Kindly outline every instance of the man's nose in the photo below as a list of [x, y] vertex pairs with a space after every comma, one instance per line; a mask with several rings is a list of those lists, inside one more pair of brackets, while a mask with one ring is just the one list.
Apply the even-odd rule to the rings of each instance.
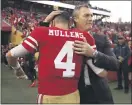
[[92, 22], [93, 20], [91, 16], [89, 19], [88, 17], [88, 21]]

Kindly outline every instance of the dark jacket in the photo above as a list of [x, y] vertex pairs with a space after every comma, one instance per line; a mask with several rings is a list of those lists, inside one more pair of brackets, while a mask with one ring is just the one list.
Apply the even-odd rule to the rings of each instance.
[[119, 44], [115, 47], [113, 51], [115, 51], [113, 52], [115, 53], [117, 60], [119, 56], [120, 56], [124, 58], [124, 61], [130, 54], [130, 49], [127, 44], [125, 44], [125, 43], [121, 45]]
[[[98, 67], [103, 68], [107, 70], [117, 70], [119, 66], [118, 62], [115, 56], [110, 47], [110, 43], [107, 37], [102, 35], [101, 36], [99, 35], [94, 35], [94, 37], [96, 44], [97, 49], [99, 52], [97, 56], [97, 60], [95, 64]], [[88, 68], [88, 69], [91, 85], [94, 91], [93, 95], [94, 93], [96, 97], [98, 103], [103, 104], [112, 104], [113, 102], [113, 100], [111, 92], [109, 88], [108, 83], [106, 78], [102, 78], [96, 75], [91, 69], [87, 64]], [[80, 93], [81, 95], [81, 91], [85, 88], [84, 77], [84, 71], [85, 59], [84, 62], [82, 66], [82, 71], [81, 76], [79, 81], [79, 85], [78, 85]]]
[[116, 58], [116, 57], [111, 48], [111, 45], [109, 40], [107, 36], [103, 35], [99, 36], [101, 35], [96, 35], [92, 36], [94, 37], [96, 45], [98, 52], [99, 52], [97, 56], [96, 63], [93, 64], [98, 67], [103, 68], [106, 70], [111, 71], [117, 71], [119, 67], [119, 64], [117, 59]]

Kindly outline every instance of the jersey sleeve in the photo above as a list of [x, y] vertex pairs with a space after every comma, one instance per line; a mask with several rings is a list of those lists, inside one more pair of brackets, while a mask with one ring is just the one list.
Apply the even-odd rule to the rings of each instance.
[[39, 44], [41, 41], [43, 33], [44, 35], [45, 28], [37, 27], [39, 28], [37, 28], [32, 31], [30, 36], [29, 36], [22, 42], [22, 46], [26, 49], [31, 53], [35, 53], [33, 52], [37, 51]]

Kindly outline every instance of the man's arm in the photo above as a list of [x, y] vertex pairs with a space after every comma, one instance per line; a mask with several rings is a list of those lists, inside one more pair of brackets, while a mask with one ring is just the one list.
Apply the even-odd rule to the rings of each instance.
[[15, 71], [16, 75], [16, 76], [20, 77], [20, 75], [23, 79], [22, 75], [23, 77], [25, 74], [20, 65], [17, 59], [19, 56], [23, 56], [28, 53], [29, 53], [21, 44], [17, 46], [9, 51], [6, 55], [7, 60], [9, 65], [11, 65]]
[[21, 43], [23, 44], [21, 44], [16, 47], [12, 49], [6, 54], [8, 62], [14, 69], [18, 71], [18, 70], [22, 72], [22, 68], [21, 67], [17, 60], [17, 57], [19, 57], [23, 56], [28, 53], [31, 52], [29, 53], [34, 53], [37, 49], [38, 48], [38, 44], [42, 38], [41, 37], [42, 34], [44, 29], [42, 28], [36, 28], [33, 32], [32, 30], [31, 36], [29, 36]]
[[100, 51], [94, 50], [85, 40], [84, 42], [80, 41], [75, 41], [73, 45], [73, 49], [76, 54], [83, 55], [87, 57], [89, 57], [93, 58], [94, 62], [94, 64], [96, 67], [103, 68], [107, 70], [117, 70], [119, 66], [119, 64], [115, 56], [115, 55], [111, 49], [109, 41], [106, 36], [105, 38], [105, 42], [104, 51], [102, 52], [98, 52]]
[[89, 45], [86, 39], [86, 38], [84, 38], [84, 42], [80, 41], [75, 41], [73, 45], [73, 49], [75, 52], [75, 53], [87, 56], [87, 57], [91, 57], [89, 58], [88, 58], [86, 62], [87, 64], [88, 65], [89, 65], [91, 69], [92, 69], [94, 73], [100, 77], [106, 77], [107, 75], [107, 71], [103, 69], [105, 68], [100, 68], [94, 65], [93, 61], [92, 63], [92, 58], [90, 58], [94, 55], [92, 54], [98, 51], [94, 49], [96, 49], [96, 45], [95, 44], [94, 39], [90, 39], [90, 36], [89, 39], [87, 38], [89, 41], [89, 42], [92, 41], [91, 46]]
[[60, 10], [56, 11], [52, 11], [45, 19], [45, 20], [40, 22], [39, 25], [42, 26], [49, 27], [50, 23], [54, 18], [57, 14], [58, 15], [64, 11], [58, 11]]
[[119, 64], [118, 60], [117, 60], [115, 55], [111, 49], [109, 41], [107, 37], [105, 37], [105, 45], [104, 52], [103, 53], [98, 51], [98, 55], [97, 53], [95, 60], [97, 61], [93, 63], [95, 64], [94, 65], [98, 67], [103, 68], [107, 70], [112, 70], [110, 71], [118, 70], [119, 66]]
[[8, 62], [11, 66], [16, 67], [17, 65], [17, 58], [20, 57], [21, 57], [27, 54], [28, 53], [29, 53], [22, 45], [22, 44], [19, 45], [10, 50], [6, 55]]

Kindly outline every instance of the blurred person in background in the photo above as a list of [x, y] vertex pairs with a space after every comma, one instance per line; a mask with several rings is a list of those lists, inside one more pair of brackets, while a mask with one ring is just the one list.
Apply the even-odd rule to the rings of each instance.
[[37, 80], [36, 70], [34, 69], [35, 65], [35, 61], [34, 54], [30, 54], [30, 53], [26, 55], [25, 58], [27, 66], [26, 68], [27, 70], [28, 79], [31, 80], [31, 83], [30, 87], [35, 87], [37, 84], [36, 78]]
[[[13, 43], [9, 43], [9, 49], [8, 50], [12, 49], [14, 47]], [[9, 65], [8, 65], [11, 71], [13, 68]]]
[[115, 29], [111, 29], [112, 42], [115, 44], [119, 43], [118, 42], [118, 37], [117, 33]]
[[1, 63], [5, 62], [4, 61], [4, 45], [1, 45]]
[[117, 71], [117, 75], [118, 83], [116, 88], [113, 89], [118, 90], [119, 90], [123, 89], [122, 80], [122, 74], [123, 72], [124, 80], [124, 92], [127, 93], [128, 93], [129, 89], [128, 73], [129, 71], [128, 70], [127, 61], [130, 54], [130, 50], [128, 44], [126, 42], [125, 38], [121, 35], [119, 36], [118, 37], [118, 43], [116, 47], [113, 49], [115, 50], [113, 50], [120, 64], [119, 70]]
[[130, 49], [131, 52], [129, 57], [128, 58], [128, 64], [129, 74], [128, 78], [129, 76], [130, 86], [132, 89], [132, 39], [131, 39], [129, 40], [128, 41], [128, 45]]
[[5, 45], [3, 48], [3, 58], [5, 66], [8, 67], [8, 63], [6, 57], [6, 53], [7, 53], [9, 49], [9, 45]]
[[13, 48], [14, 47], [13, 43], [9, 43], [9, 50]]
[[24, 68], [27, 66], [25, 59], [25, 57], [18, 57], [17, 61], [18, 61], [23, 70], [23, 72], [26, 74], [21, 76], [21, 72], [19, 76], [18, 74], [17, 76], [16, 71], [12, 66], [12, 69], [14, 69], [15, 74], [18, 80], [19, 79], [28, 79], [27, 71], [28, 70]]

